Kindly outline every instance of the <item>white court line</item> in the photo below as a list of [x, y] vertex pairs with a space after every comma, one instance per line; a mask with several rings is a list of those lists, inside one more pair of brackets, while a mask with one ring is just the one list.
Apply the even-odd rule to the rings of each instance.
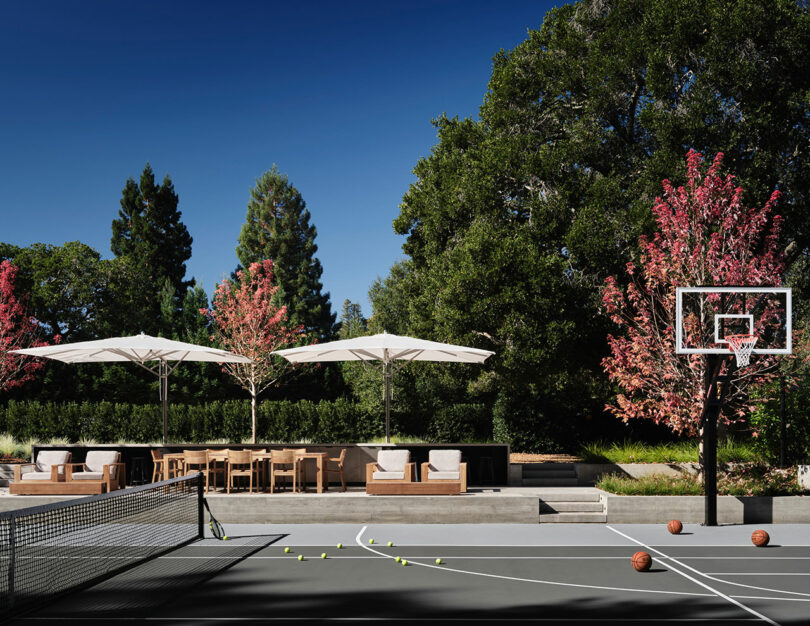
[[[719, 591], [672, 566], [672, 562], [690, 569], [690, 567], [670, 557], [669, 568], [674, 572], [690, 580], [696, 584], [704, 588], [753, 615], [767, 622], [773, 626], [780, 626], [778, 623], [764, 615], [752, 609], [735, 599]], [[612, 531], [622, 536], [636, 544], [646, 549], [662, 556], [666, 556], [661, 552], [643, 543], [616, 529], [609, 525], [605, 526]]]
[[[115, 617], [115, 621], [153, 621], [231, 622], [249, 621], [254, 622], [321, 622], [362, 621], [449, 622], [480, 622], [491, 623], [493, 618], [466, 618], [414, 617], [399, 618], [395, 617], [352, 617], [330, 618], [295, 617], [267, 617], [263, 615], [255, 617]], [[531, 618], [498, 618], [498, 622], [509, 622], [594, 623], [618, 623], [651, 622], [650, 618], [549, 618], [533, 617]], [[655, 622], [685, 622], [708, 623], [749, 621], [754, 622], [761, 621], [754, 618], [664, 618], [656, 617]], [[110, 622], [110, 617], [27, 617], [17, 618], [21, 621], [95, 621]]]
[[746, 573], [740, 572], [712, 572], [705, 575], [718, 576], [810, 576], [810, 573], [785, 572], [787, 573], [761, 572]]
[[[410, 564], [444, 571], [497, 579], [568, 587], [637, 593], [643, 593], [700, 597], [712, 597], [712, 594], [708, 594], [689, 592], [682, 592], [667, 590], [657, 590], [590, 585], [537, 579], [531, 579], [456, 569], [445, 566], [441, 566], [409, 561]], [[357, 545], [373, 553], [393, 560], [395, 557], [373, 549], [362, 543], [361, 537], [368, 527], [363, 525], [355, 538]]]

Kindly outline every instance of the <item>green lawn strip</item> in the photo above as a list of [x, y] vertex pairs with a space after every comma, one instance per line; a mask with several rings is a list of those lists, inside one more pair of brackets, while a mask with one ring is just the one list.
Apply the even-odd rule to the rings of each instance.
[[[686, 441], [653, 445], [629, 441], [619, 443], [594, 442], [584, 445], [578, 452], [581, 462], [601, 464], [612, 463], [697, 463], [699, 459], [698, 454], [698, 441]], [[762, 460], [749, 444], [727, 440], [718, 444], [718, 462], [723, 463], [731, 463], [754, 462]]]
[[[810, 492], [802, 489], [798, 486], [795, 468], [780, 469], [767, 467], [763, 465], [741, 465], [730, 471], [718, 473], [718, 494], [737, 496], [767, 496], [808, 495]], [[703, 495], [703, 486], [696, 476], [685, 474], [681, 476], [673, 476], [654, 474], [637, 478], [612, 474], [601, 476], [595, 486], [607, 492], [619, 495]]]

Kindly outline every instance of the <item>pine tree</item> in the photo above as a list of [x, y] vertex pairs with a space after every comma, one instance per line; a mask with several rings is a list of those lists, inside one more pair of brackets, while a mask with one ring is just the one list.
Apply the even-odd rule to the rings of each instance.
[[251, 190], [245, 223], [242, 228], [236, 252], [242, 268], [269, 258], [273, 261], [276, 279], [280, 288], [277, 294], [281, 304], [287, 306], [289, 325], [294, 326], [303, 325], [308, 336], [322, 341], [331, 339], [334, 332], [335, 316], [331, 311], [328, 293], [322, 293], [322, 267], [315, 255], [317, 248], [315, 241], [317, 230], [310, 222], [310, 214], [300, 193], [275, 166], [262, 175]]
[[342, 308], [340, 319], [340, 327], [338, 333], [340, 339], [347, 339], [357, 337], [365, 334], [367, 321], [363, 316], [359, 303], [352, 303], [349, 299], [345, 299]]
[[141, 329], [147, 332], [155, 332], [160, 326], [159, 319], [161, 311], [160, 292], [165, 289], [167, 279], [176, 294], [183, 294], [193, 281], [184, 281], [186, 270], [185, 262], [191, 257], [192, 238], [181, 220], [182, 213], [178, 209], [179, 199], [168, 174], [160, 185], [156, 185], [154, 173], [148, 162], [138, 182], [129, 177], [122, 192], [123, 196], [120, 202], [119, 218], [112, 221], [111, 249], [116, 257], [128, 256], [140, 267], [144, 269], [152, 284], [151, 293], [144, 293], [144, 304], [154, 320], [153, 327]]

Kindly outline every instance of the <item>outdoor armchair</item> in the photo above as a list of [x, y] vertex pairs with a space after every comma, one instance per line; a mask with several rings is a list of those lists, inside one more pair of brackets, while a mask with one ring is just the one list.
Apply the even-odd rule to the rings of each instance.
[[205, 488], [206, 494], [209, 490], [209, 480], [212, 473], [208, 457], [208, 452], [205, 450], [183, 450], [183, 475], [187, 475], [199, 472], [203, 473], [205, 477]]
[[467, 482], [467, 464], [461, 462], [461, 450], [429, 450], [428, 462], [422, 463], [420, 475], [422, 482], [440, 483], [443, 482], [460, 482], [461, 486], [460, 492], [466, 492]]
[[270, 492], [275, 493], [275, 487], [276, 477], [292, 477], [292, 486], [293, 494], [297, 489], [298, 480], [302, 479], [302, 466], [296, 456], [298, 452], [305, 452], [305, 449], [284, 449], [279, 451], [273, 450], [271, 454], [270, 465]]
[[49, 450], [44, 450], [37, 453], [36, 462], [32, 463], [22, 464], [14, 466], [14, 482], [19, 483], [26, 481], [43, 481], [60, 482], [65, 480], [65, 465], [71, 461], [71, 453], [67, 451]]
[[102, 494], [106, 488], [106, 492], [125, 487], [125, 464], [120, 462], [121, 454], [114, 450], [91, 450], [87, 452], [85, 463], [70, 463], [66, 465], [66, 482], [86, 482], [98, 483], [98, 492]]
[[344, 463], [347, 451], [344, 447], [340, 453], [339, 457], [335, 458], [328, 457], [326, 461], [337, 464], [337, 468], [329, 468], [328, 462], [324, 468], [327, 476], [326, 482], [328, 486], [328, 477], [330, 473], [334, 473], [339, 474], [343, 492], [346, 492], [346, 485], [344, 471]]
[[410, 450], [405, 450], [396, 449], [392, 450], [379, 450], [376, 463], [368, 463], [366, 466], [366, 481], [367, 485], [375, 482], [413, 482], [415, 478], [415, 463], [410, 463]]

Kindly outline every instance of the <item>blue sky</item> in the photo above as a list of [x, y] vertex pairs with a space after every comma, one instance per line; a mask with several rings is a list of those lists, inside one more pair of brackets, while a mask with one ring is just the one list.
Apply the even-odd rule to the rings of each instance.
[[401, 257], [403, 239], [391, 229], [402, 197], [414, 179], [412, 169], [437, 141], [430, 120], [442, 114], [476, 117], [490, 76], [493, 54], [521, 43], [554, 3], [513, 0], [482, 2], [477, 0], [300, 2], [26, 2], [3, 4], [0, 23], [0, 240], [23, 246], [36, 242], [58, 244], [79, 239], [110, 258], [110, 223], [117, 215], [121, 191], [128, 177], [138, 178], [148, 160], [160, 180], [168, 172], [179, 196], [183, 220], [195, 241], [186, 274], [196, 277], [208, 292], [236, 267], [235, 247], [254, 180], [275, 163], [302, 193], [318, 231], [318, 256], [324, 268], [323, 284], [337, 313], [345, 297], [359, 303], [369, 316], [368, 286]]

